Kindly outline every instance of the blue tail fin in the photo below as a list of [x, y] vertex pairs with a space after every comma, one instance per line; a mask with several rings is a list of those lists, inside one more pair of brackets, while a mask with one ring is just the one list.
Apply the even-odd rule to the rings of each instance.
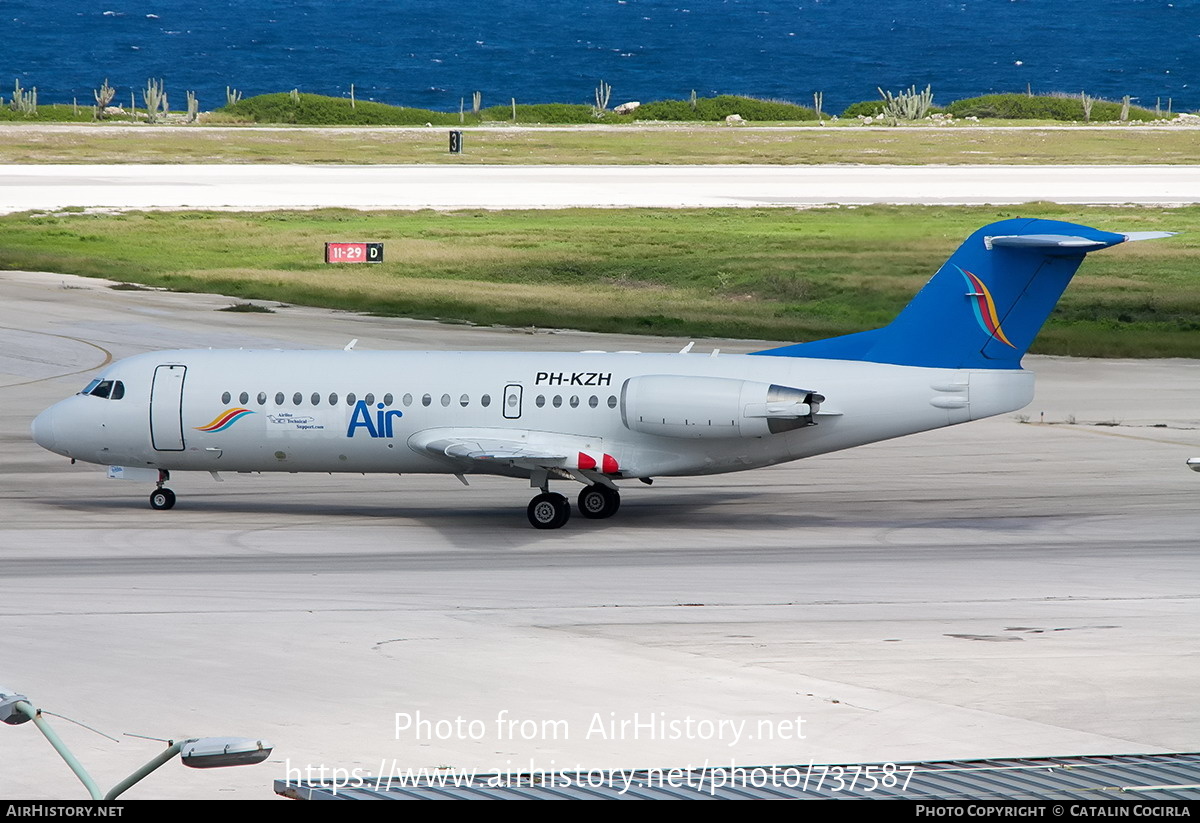
[[1084, 257], [1088, 253], [1127, 241], [1171, 236], [1160, 232], [1118, 234], [1066, 222], [1035, 219], [1011, 219], [990, 224], [972, 234], [958, 249], [891, 324], [881, 329], [757, 352], [764, 355], [856, 360], [926, 367], [1016, 369]]

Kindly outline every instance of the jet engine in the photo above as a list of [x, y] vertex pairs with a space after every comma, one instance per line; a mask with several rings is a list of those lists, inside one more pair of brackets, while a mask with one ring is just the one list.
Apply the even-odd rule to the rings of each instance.
[[758, 437], [790, 431], [815, 424], [814, 416], [825, 398], [810, 390], [729, 378], [671, 375], [647, 375], [626, 379], [621, 391], [621, 411], [624, 425], [633, 431], [662, 436], [686, 438], [735, 438]]

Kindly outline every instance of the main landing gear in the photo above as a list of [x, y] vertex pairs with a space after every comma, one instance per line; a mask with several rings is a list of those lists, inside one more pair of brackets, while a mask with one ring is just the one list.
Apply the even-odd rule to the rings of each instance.
[[620, 505], [620, 496], [618, 490], [599, 484], [583, 487], [578, 497], [577, 503], [581, 516], [590, 519], [603, 519], [611, 516], [616, 513]]
[[534, 497], [527, 507], [527, 515], [530, 523], [537, 529], [556, 529], [562, 527], [569, 519], [571, 511], [570, 504], [566, 497], [557, 493], [545, 492]]
[[157, 510], [168, 510], [174, 507], [176, 500], [176, 494], [170, 489], [164, 487], [164, 483], [169, 479], [169, 474], [166, 470], [161, 470], [155, 491], [151, 494], [149, 500], [151, 508]]
[[[527, 513], [530, 524], [537, 529], [559, 529], [568, 522], [571, 514], [571, 507], [567, 498], [562, 494], [545, 491], [532, 499], [527, 508]], [[616, 513], [620, 505], [620, 495], [616, 489], [597, 483], [586, 487], [580, 492], [577, 502], [580, 514], [587, 519], [601, 519], [609, 517]]]

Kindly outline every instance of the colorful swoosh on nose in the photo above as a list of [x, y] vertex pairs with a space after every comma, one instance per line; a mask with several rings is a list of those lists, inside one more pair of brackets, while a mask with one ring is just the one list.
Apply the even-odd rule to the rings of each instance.
[[963, 269], [959, 268], [967, 282], [971, 291], [968, 295], [972, 302], [972, 306], [976, 320], [983, 331], [1003, 343], [1011, 347], [1016, 348], [1008, 339], [1003, 330], [990, 292], [982, 280], [975, 275]]
[[198, 427], [193, 427], [197, 430], [212, 433], [226, 430], [236, 422], [246, 416], [254, 414], [254, 411], [244, 408], [232, 408], [223, 412], [207, 425]]

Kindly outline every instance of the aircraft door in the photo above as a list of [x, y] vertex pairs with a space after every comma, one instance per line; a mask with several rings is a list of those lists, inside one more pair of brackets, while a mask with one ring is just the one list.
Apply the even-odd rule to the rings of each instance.
[[161, 365], [155, 370], [150, 399], [150, 424], [152, 447], [159, 451], [184, 451], [182, 413], [182, 392], [187, 367], [180, 365]]
[[520, 384], [510, 384], [505, 387], [503, 409], [503, 416], [507, 419], [519, 419], [521, 415], [523, 388]]

